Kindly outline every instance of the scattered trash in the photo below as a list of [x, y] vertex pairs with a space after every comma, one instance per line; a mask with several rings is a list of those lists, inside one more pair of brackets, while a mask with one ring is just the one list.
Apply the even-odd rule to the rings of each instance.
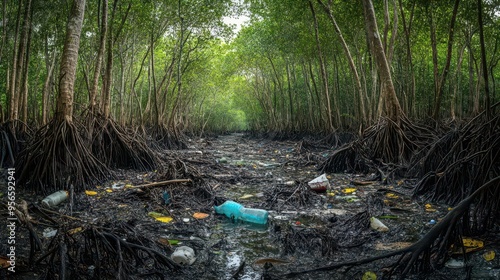
[[342, 189], [342, 193], [347, 194], [351, 194], [355, 192], [356, 192], [357, 189], [355, 188], [344, 188], [346, 189]]
[[376, 280], [377, 278], [377, 277], [375, 273], [370, 271], [366, 271], [362, 277], [362, 280]]
[[85, 194], [88, 196], [93, 196], [97, 195], [97, 192], [95, 191], [85, 190]]
[[219, 163], [227, 163], [228, 162], [227, 158], [223, 157], [219, 159]]
[[289, 186], [293, 186], [297, 183], [294, 181], [288, 181], [284, 183], [285, 185]]
[[240, 199], [247, 199], [255, 196], [250, 194], [246, 194], [242, 196], [241, 195]]
[[155, 219], [158, 221], [165, 223], [170, 223], [173, 219], [172, 217], [164, 216], [160, 217], [156, 217]]
[[58, 230], [57, 229], [49, 228], [45, 228], [42, 235], [44, 238], [48, 238], [52, 237], [56, 235]]
[[193, 214], [193, 218], [198, 219], [204, 219], [208, 217], [209, 215], [209, 214], [198, 212], [197, 212]]
[[112, 185], [112, 189], [117, 190], [123, 189], [125, 187], [125, 183], [121, 182], [116, 182]]
[[148, 216], [155, 218], [155, 220], [165, 223], [168, 223], [172, 221], [173, 219], [172, 217], [166, 216], [163, 214], [156, 212], [150, 212], [149, 211]]
[[389, 231], [389, 228], [385, 225], [378, 219], [374, 217], [371, 217], [370, 220], [370, 224], [371, 228], [380, 232], [385, 232]]
[[183, 218], [183, 222], [188, 223], [190, 222], [190, 219], [188, 218]]
[[164, 190], [162, 197], [166, 205], [168, 205], [169, 204], [171, 199], [169, 193], [165, 191]]
[[46, 207], [50, 207], [55, 206], [59, 204], [67, 199], [69, 195], [68, 191], [62, 190], [57, 192], [56, 192], [44, 198], [41, 203]]
[[428, 224], [431, 225], [437, 224], [436, 223], [436, 221], [432, 219], [431, 219]]
[[194, 250], [191, 248], [187, 246], [181, 246], [177, 248], [171, 256], [172, 261], [173, 261], [178, 264], [183, 265], [189, 265], [193, 264], [196, 259], [195, 257]]
[[83, 229], [82, 227], [78, 227], [67, 231], [68, 236], [69, 235], [73, 235], [77, 233], [82, 231]]
[[223, 214], [232, 219], [245, 221], [258, 224], [266, 224], [268, 219], [268, 212], [262, 209], [246, 208], [242, 205], [233, 201], [225, 201], [222, 205], [218, 206], [214, 206], [215, 212], [219, 214]]
[[464, 237], [462, 240], [463, 247], [462, 249], [459, 245], [457, 249], [453, 244], [451, 247], [452, 254], [463, 254], [464, 249], [466, 254], [472, 252], [480, 250], [484, 247], [484, 242], [480, 240]]
[[483, 257], [487, 262], [491, 261], [495, 258], [495, 254], [496, 255], [494, 250], [489, 250], [491, 251], [488, 251], [484, 253], [483, 252]]
[[437, 210], [433, 208], [434, 207], [430, 204], [425, 204], [425, 211], [428, 212], [436, 212]]
[[399, 196], [393, 193], [390, 193], [390, 192], [386, 194], [387, 199], [388, 198], [395, 199], [399, 198]]
[[314, 192], [326, 192], [326, 190], [330, 188], [329, 180], [327, 179], [326, 174], [322, 174], [322, 175], [308, 182], [308, 184]]
[[445, 264], [446, 267], [451, 268], [463, 268], [465, 266], [465, 262], [463, 260], [449, 259]]

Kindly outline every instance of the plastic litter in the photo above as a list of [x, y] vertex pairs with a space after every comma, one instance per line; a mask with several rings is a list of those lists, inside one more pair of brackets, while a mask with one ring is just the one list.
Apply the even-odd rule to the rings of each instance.
[[214, 206], [215, 212], [218, 214], [223, 214], [229, 218], [235, 219], [257, 224], [267, 224], [268, 218], [268, 212], [262, 209], [246, 208], [242, 205], [236, 202], [232, 201], [225, 201], [222, 205], [218, 206]]
[[495, 251], [493, 250], [489, 250], [491, 251], [488, 251], [484, 253], [483, 252], [483, 257], [487, 262], [492, 261], [495, 257]]
[[449, 259], [445, 264], [446, 267], [451, 268], [463, 268], [465, 266], [465, 262], [463, 260]]
[[66, 200], [68, 198], [69, 194], [67, 191], [63, 190], [56, 192], [44, 198], [41, 203], [46, 207], [50, 207], [55, 206]]
[[389, 231], [389, 228], [385, 225], [378, 219], [374, 217], [371, 217], [370, 220], [370, 224], [371, 228], [380, 232], [385, 232]]
[[330, 186], [328, 178], [327, 179], [326, 174], [323, 174], [318, 177], [308, 182], [308, 184], [314, 192], [326, 192], [326, 190], [330, 188]]
[[173, 261], [178, 264], [183, 265], [189, 265], [193, 264], [196, 259], [195, 254], [193, 249], [187, 246], [181, 246], [177, 248], [171, 256], [172, 261]]

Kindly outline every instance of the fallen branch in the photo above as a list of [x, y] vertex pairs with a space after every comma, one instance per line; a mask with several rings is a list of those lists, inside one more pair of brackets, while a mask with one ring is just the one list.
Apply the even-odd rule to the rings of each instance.
[[129, 188], [132, 189], [148, 187], [154, 187], [161, 186], [169, 184], [182, 183], [188, 183], [193, 181], [190, 179], [173, 179], [175, 180], [170, 180], [158, 182], [151, 183], [139, 185], [131, 187]]

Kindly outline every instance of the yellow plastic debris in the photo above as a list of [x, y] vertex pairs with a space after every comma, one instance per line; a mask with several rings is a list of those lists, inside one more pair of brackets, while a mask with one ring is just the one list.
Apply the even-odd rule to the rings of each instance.
[[109, 189], [106, 189], [107, 194], [108, 193], [112, 193], [113, 191], [112, 190], [108, 188]]
[[428, 209], [432, 208], [432, 205], [430, 204], [425, 204], [425, 208]]
[[70, 230], [69, 229], [67, 233], [70, 235], [72, 235], [82, 231], [83, 229], [82, 227], [79, 227], [75, 228]]
[[487, 261], [491, 261], [495, 258], [495, 254], [496, 255], [494, 250], [489, 250], [491, 251], [488, 251], [483, 254], [483, 258]]
[[396, 199], [400, 197], [399, 196], [393, 193], [387, 193], [386, 196], [388, 198]]
[[346, 188], [341, 191], [345, 194], [350, 194], [356, 191], [358, 189], [354, 188]]
[[94, 196], [98, 194], [97, 193], [96, 191], [85, 190], [86, 195], [90, 196]]
[[367, 273], [366, 271], [362, 277], [362, 280], [375, 280], [377, 279], [377, 275], [373, 272], [371, 271], [367, 271]]
[[[465, 253], [468, 253], [480, 250], [484, 247], [484, 242], [480, 240], [465, 237], [463, 238], [462, 239], [462, 243], [464, 247]], [[456, 247], [452, 245], [451, 250], [453, 254], [463, 254], [463, 252], [462, 248], [456, 248]]]
[[193, 218], [198, 219], [204, 219], [208, 217], [210, 215], [206, 213], [197, 212], [193, 214]]
[[157, 217], [155, 218], [156, 220], [164, 223], [168, 223], [172, 221], [173, 219], [172, 217], [164, 216], [160, 217]]

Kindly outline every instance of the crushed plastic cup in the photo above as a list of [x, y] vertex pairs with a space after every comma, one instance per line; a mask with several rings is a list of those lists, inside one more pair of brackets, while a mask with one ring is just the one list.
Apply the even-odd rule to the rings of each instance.
[[322, 175], [308, 182], [308, 184], [313, 191], [318, 192], [326, 192], [326, 190], [330, 188], [330, 184], [328, 179], [326, 176], [326, 174], [322, 174]]
[[195, 254], [193, 249], [187, 246], [180, 246], [172, 253], [171, 258], [175, 263], [182, 265], [189, 265], [193, 264], [196, 259]]

